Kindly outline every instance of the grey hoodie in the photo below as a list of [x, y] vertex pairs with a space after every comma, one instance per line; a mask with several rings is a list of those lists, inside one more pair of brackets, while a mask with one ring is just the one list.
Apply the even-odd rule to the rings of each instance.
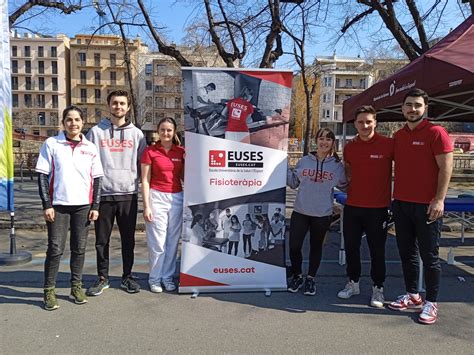
[[146, 141], [141, 130], [134, 126], [131, 122], [127, 123], [120, 127], [113, 125], [109, 119], [102, 119], [99, 124], [90, 129], [86, 137], [97, 146], [103, 167], [104, 175], [102, 182], [102, 196], [110, 196], [136, 194], [138, 193], [140, 170], [140, 158], [146, 146]]
[[334, 196], [333, 197], [334, 187], [345, 189], [347, 185], [344, 168], [341, 161], [337, 161], [335, 157], [332, 156], [320, 161], [311, 153], [299, 160], [294, 169], [288, 169], [287, 176], [287, 185], [294, 189], [299, 186], [294, 205], [294, 211], [310, 216], [321, 217], [332, 215]]

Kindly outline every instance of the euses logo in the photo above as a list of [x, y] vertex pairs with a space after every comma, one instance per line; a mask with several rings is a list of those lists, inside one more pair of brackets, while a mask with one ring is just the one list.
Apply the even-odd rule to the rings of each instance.
[[263, 151], [236, 151], [214, 150], [209, 150], [209, 167], [234, 167], [257, 168], [263, 168]]
[[223, 150], [210, 150], [209, 153], [209, 167], [225, 167], [226, 165], [226, 152]]

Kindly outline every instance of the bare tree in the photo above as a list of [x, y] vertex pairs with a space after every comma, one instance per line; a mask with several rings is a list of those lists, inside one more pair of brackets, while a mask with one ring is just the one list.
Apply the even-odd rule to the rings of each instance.
[[[405, 0], [405, 5], [396, 0], [357, 0], [358, 6], [349, 5], [352, 9], [356, 8], [347, 16], [341, 30], [342, 35], [346, 33], [349, 29], [354, 29], [355, 25], [369, 18], [370, 15], [377, 13], [386, 28], [391, 34], [410, 61], [415, 59], [429, 49], [432, 43], [430, 37], [427, 33], [427, 24], [429, 23], [434, 34], [444, 15], [449, 0], [437, 0], [424, 11], [420, 11], [420, 5], [421, 1], [411, 0]], [[404, 11], [411, 20], [404, 24], [401, 19], [400, 13]], [[469, 0], [472, 12], [474, 8], [474, 0]], [[395, 3], [400, 3], [397, 7], [398, 12], [395, 7]], [[347, 2], [341, 2], [346, 6]]]
[[40, 7], [48, 9], [56, 9], [60, 11], [65, 14], [70, 14], [78, 11], [83, 8], [82, 1], [60, 1], [38, 0], [30, 0], [26, 1], [12, 12], [12, 13], [9, 17], [9, 25], [11, 29], [13, 27], [20, 17], [31, 11], [35, 7]]
[[306, 123], [304, 135], [304, 141], [303, 154], [307, 155], [310, 149], [311, 138], [313, 134], [313, 97], [316, 91], [317, 85], [319, 81], [318, 76], [319, 70], [306, 62], [306, 46], [311, 35], [311, 26], [316, 24], [321, 8], [321, 2], [317, 0], [310, 3], [299, 3], [292, 7], [286, 9], [287, 11], [285, 20], [285, 24], [282, 24], [282, 31], [293, 41], [293, 55], [299, 69], [299, 76], [302, 81], [305, 96], [306, 116]]

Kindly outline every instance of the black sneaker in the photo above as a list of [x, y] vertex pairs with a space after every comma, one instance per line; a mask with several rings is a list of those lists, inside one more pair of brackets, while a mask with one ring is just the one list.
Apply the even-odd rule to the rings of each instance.
[[125, 290], [126, 292], [131, 293], [136, 293], [140, 292], [140, 285], [131, 277], [133, 276], [128, 276], [124, 278], [123, 277], [121, 284], [121, 288]]
[[303, 279], [301, 275], [296, 275], [298, 276], [293, 276], [288, 285], [288, 291], [294, 293], [298, 292], [298, 290], [302, 287], [303, 283]]
[[313, 296], [316, 294], [316, 290], [314, 278], [310, 277], [308, 277], [305, 279], [304, 286], [304, 295]]
[[109, 280], [101, 275], [98, 280], [94, 283], [94, 285], [88, 288], [86, 292], [87, 297], [88, 296], [97, 296], [101, 294], [102, 294], [103, 290], [107, 289], [110, 287]]

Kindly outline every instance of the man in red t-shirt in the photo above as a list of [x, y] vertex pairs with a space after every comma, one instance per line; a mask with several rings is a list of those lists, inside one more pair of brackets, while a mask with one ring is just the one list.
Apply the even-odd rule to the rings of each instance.
[[225, 132], [225, 138], [229, 140], [238, 141], [245, 143], [250, 143], [250, 136], [249, 129], [247, 125], [247, 118], [255, 111], [251, 102], [253, 94], [249, 88], [245, 87], [242, 91], [240, 97], [228, 101], [226, 106], [227, 118], [227, 126]]
[[347, 299], [360, 293], [359, 282], [361, 271], [360, 249], [362, 234], [366, 234], [371, 257], [371, 276], [373, 283], [370, 305], [379, 308], [384, 306], [383, 286], [386, 272], [385, 261], [385, 245], [387, 234], [388, 207], [391, 200], [392, 164], [393, 154], [393, 140], [389, 138], [376, 133], [376, 110], [371, 106], [361, 106], [356, 111], [354, 124], [358, 134], [356, 138], [344, 147], [344, 161], [346, 169], [346, 175], [349, 182], [343, 218], [344, 242], [346, 253], [348, 282], [344, 289], [337, 294], [339, 298]]
[[[447, 131], [442, 127], [431, 124], [428, 120], [423, 118], [428, 106], [428, 95], [422, 90], [414, 88], [405, 95], [402, 106], [402, 111], [406, 120], [406, 125], [394, 134], [394, 148], [395, 172], [393, 209], [398, 247], [403, 269], [406, 289], [406, 294], [401, 296], [395, 301], [389, 304], [389, 308], [396, 310], [404, 310], [408, 308], [422, 308], [419, 318], [419, 322], [425, 324], [434, 324], [437, 319], [437, 300], [441, 271], [439, 259], [439, 241], [444, 210], [444, 200], [446, 196], [453, 167], [453, 147]], [[419, 255], [423, 261], [426, 287], [426, 298], [424, 304], [418, 292]]]

